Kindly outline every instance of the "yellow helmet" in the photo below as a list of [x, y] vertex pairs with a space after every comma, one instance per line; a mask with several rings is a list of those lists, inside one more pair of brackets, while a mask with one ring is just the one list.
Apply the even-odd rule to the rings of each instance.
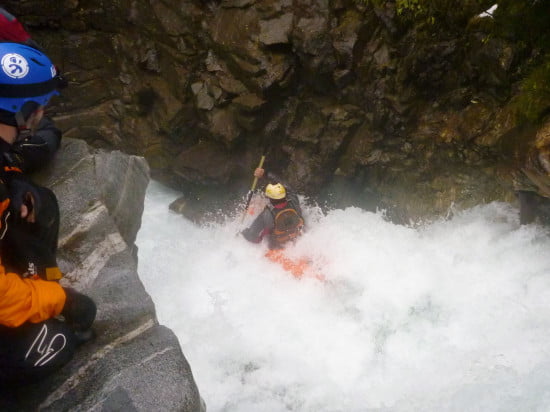
[[283, 185], [279, 183], [278, 183], [274, 185], [269, 183], [266, 187], [265, 193], [268, 198], [278, 200], [282, 199], [286, 197], [286, 191]]

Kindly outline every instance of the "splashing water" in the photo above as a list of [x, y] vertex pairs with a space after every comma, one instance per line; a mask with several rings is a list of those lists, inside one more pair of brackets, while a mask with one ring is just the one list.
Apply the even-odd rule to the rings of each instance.
[[159, 321], [172, 329], [178, 337], [209, 411], [473, 411], [550, 410], [550, 256], [550, 239], [543, 227], [519, 225], [516, 209], [504, 203], [492, 203], [456, 214], [451, 220], [426, 224], [415, 229], [386, 222], [383, 216], [352, 207], [323, 214], [313, 207], [304, 208], [309, 230], [287, 252], [290, 257], [307, 256], [326, 277], [326, 282], [310, 279], [297, 280], [264, 256], [267, 247], [246, 242], [237, 232], [243, 228], [239, 218], [201, 227], [168, 210], [168, 204], [179, 195], [152, 181], [148, 190], [142, 227], [138, 236], [140, 276], [156, 305]]

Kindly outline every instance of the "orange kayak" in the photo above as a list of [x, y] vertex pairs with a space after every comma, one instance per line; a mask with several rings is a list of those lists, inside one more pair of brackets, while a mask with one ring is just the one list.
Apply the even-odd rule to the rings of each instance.
[[311, 266], [310, 262], [305, 258], [300, 258], [296, 260], [292, 260], [285, 255], [283, 250], [269, 250], [265, 255], [268, 259], [272, 261], [281, 265], [284, 270], [292, 274], [295, 278], [299, 279], [303, 277], [313, 277], [319, 280], [324, 281], [326, 280], [324, 275], [312, 273]]

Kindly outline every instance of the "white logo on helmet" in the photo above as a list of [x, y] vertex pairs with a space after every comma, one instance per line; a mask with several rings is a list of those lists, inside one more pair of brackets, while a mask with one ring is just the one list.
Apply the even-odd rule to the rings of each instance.
[[14, 79], [19, 79], [25, 77], [29, 72], [29, 65], [26, 59], [22, 56], [18, 54], [14, 53], [8, 53], [3, 56], [0, 63], [5, 74]]

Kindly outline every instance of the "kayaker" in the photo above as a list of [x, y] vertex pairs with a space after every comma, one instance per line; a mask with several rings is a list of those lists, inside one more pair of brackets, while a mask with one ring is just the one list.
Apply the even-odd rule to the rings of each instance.
[[[245, 239], [251, 242], [257, 243], [261, 242], [264, 237], [267, 237], [269, 249], [282, 249], [290, 241], [294, 240], [300, 235], [304, 228], [304, 221], [298, 197], [292, 192], [288, 192], [277, 176], [270, 173], [267, 176], [270, 182], [265, 189], [265, 195], [270, 201], [261, 213], [256, 218], [249, 227], [241, 232]], [[254, 172], [255, 177], [260, 178], [264, 177], [266, 171], [262, 168], [256, 168]]]

